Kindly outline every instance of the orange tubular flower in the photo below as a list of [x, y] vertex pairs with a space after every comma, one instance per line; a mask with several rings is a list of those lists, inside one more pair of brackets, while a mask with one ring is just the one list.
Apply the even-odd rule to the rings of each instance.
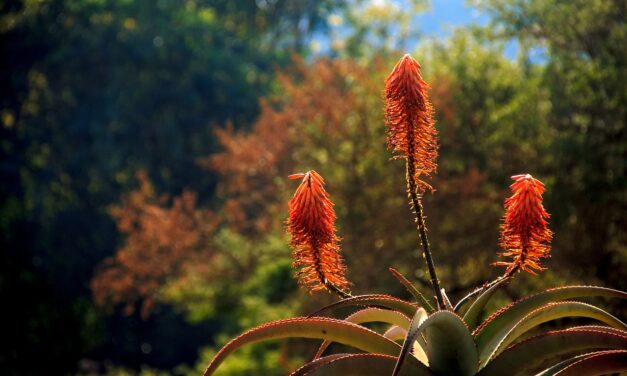
[[511, 176], [514, 182], [510, 187], [514, 194], [505, 200], [505, 213], [501, 227], [500, 246], [506, 250], [500, 255], [513, 258], [508, 262], [497, 262], [493, 265], [507, 266], [506, 274], [510, 274], [519, 269], [535, 274], [544, 269], [540, 264], [540, 260], [549, 256], [552, 231], [548, 229], [546, 219], [550, 217], [542, 205], [542, 195], [545, 190], [543, 183], [528, 174]]
[[346, 290], [349, 284], [345, 277], [346, 268], [340, 255], [339, 239], [335, 233], [335, 225], [336, 215], [328, 194], [324, 188], [324, 180], [319, 174], [312, 170], [306, 173], [290, 175], [290, 179], [303, 179], [289, 203], [288, 230], [291, 236], [291, 245], [293, 249], [294, 266], [297, 270], [297, 276], [301, 285], [307, 287], [311, 292], [326, 289], [331, 290], [343, 296], [347, 295]]
[[421, 77], [419, 63], [406, 53], [396, 65], [386, 80], [385, 94], [386, 102], [385, 106], [388, 140], [388, 146], [395, 154], [395, 158], [407, 158], [409, 178], [413, 180], [415, 187], [421, 191], [432, 188], [420, 179], [421, 175], [429, 176], [437, 170], [436, 160], [438, 147], [437, 134], [433, 118], [433, 109], [426, 92], [429, 86]]

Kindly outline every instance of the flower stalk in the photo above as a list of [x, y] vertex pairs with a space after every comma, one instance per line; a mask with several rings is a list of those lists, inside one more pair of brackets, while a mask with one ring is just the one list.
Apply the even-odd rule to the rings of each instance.
[[385, 109], [388, 128], [388, 148], [392, 149], [395, 158], [404, 158], [406, 163], [406, 175], [408, 196], [410, 200], [410, 208], [415, 216], [422, 250], [422, 254], [427, 266], [438, 307], [444, 309], [444, 301], [437, 276], [428, 238], [424, 212], [421, 200], [422, 194], [426, 191], [433, 191], [432, 187], [422, 180], [422, 176], [429, 177], [438, 169], [436, 161], [438, 148], [437, 135], [433, 118], [433, 109], [426, 92], [428, 86], [420, 74], [420, 65], [410, 55], [404, 55], [396, 65], [386, 80], [386, 86], [385, 91], [386, 103]]
[[491, 264], [497, 266], [507, 266], [504, 274], [474, 290], [459, 301], [455, 309], [462, 306], [471, 299], [497, 284], [509, 280], [519, 271], [526, 271], [532, 274], [545, 269], [540, 264], [540, 260], [549, 256], [552, 233], [549, 229], [546, 219], [550, 217], [542, 205], [542, 195], [545, 189], [544, 184], [527, 173], [526, 175], [517, 175], [510, 177], [515, 181], [510, 187], [514, 194], [505, 200], [505, 212], [501, 227], [500, 244], [505, 250], [500, 256], [510, 257], [512, 261], [501, 261]]
[[415, 185], [413, 179], [409, 178], [413, 174], [412, 164], [408, 158], [406, 164], [408, 189], [407, 189], [410, 200], [410, 207], [416, 218], [417, 229], [419, 234], [422, 248], [422, 255], [427, 266], [431, 282], [435, 295], [437, 303], [439, 309], [444, 309], [444, 301], [437, 276], [429, 242], [424, 214], [424, 210], [418, 193], [418, 189]]

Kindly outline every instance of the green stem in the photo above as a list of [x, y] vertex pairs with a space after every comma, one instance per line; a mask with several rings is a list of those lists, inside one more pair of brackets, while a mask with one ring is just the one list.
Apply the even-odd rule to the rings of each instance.
[[406, 177], [408, 185], [408, 194], [410, 198], [410, 207], [416, 216], [417, 227], [419, 234], [423, 251], [422, 254], [427, 266], [430, 276], [432, 286], [435, 293], [437, 304], [439, 309], [445, 309], [444, 300], [440, 288], [433, 260], [427, 235], [426, 225], [423, 211], [423, 207], [418, 194], [418, 188], [415, 181], [415, 173], [414, 164], [410, 154], [406, 161], [406, 165], [407, 173]]
[[353, 297], [352, 294], [341, 289], [334, 284], [330, 282], [325, 278], [324, 281], [325, 286], [331, 291], [337, 294], [340, 299], [344, 299]]

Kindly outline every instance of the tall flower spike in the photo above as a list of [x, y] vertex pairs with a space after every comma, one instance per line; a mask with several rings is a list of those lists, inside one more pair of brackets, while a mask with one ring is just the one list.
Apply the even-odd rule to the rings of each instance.
[[511, 274], [519, 269], [535, 274], [544, 269], [540, 264], [540, 260], [549, 257], [550, 247], [552, 236], [552, 231], [548, 229], [548, 224], [546, 220], [550, 217], [542, 205], [542, 195], [545, 190], [544, 184], [528, 174], [526, 175], [517, 175], [510, 177], [515, 181], [510, 187], [514, 195], [505, 200], [505, 212], [501, 229], [500, 246], [505, 250], [500, 256], [510, 257], [512, 261], [501, 261], [493, 264], [500, 266], [507, 266], [506, 274]]
[[335, 225], [336, 215], [328, 194], [324, 188], [324, 179], [316, 172], [312, 170], [306, 173], [290, 175], [290, 179], [303, 179], [289, 203], [288, 230], [291, 236], [291, 245], [293, 249], [293, 264], [297, 271], [297, 276], [301, 285], [307, 288], [312, 292], [324, 289], [332, 291], [343, 297], [350, 296], [346, 291], [349, 285], [345, 277], [346, 268], [340, 255], [339, 239], [335, 233]]
[[424, 257], [430, 276], [433, 289], [440, 309], [445, 309], [444, 299], [439, 285], [427, 235], [426, 225], [421, 200], [421, 196], [425, 191], [434, 189], [420, 178], [424, 175], [428, 177], [436, 171], [437, 166], [436, 162], [438, 145], [437, 140], [437, 133], [433, 119], [433, 109], [426, 93], [428, 86], [422, 79], [420, 72], [420, 65], [410, 55], [404, 55], [396, 65], [386, 80], [385, 94], [386, 102], [385, 106], [388, 141], [388, 147], [393, 150], [396, 158], [404, 158], [406, 162], [406, 171], [407, 189], [410, 200], [410, 208], [415, 215]]
[[407, 158], [407, 163], [411, 165], [410, 178], [414, 181], [417, 188], [422, 192], [426, 189], [433, 190], [430, 186], [419, 178], [423, 175], [427, 177], [436, 172], [438, 148], [437, 133], [433, 118], [433, 109], [426, 92], [429, 86], [421, 77], [419, 63], [407, 54], [402, 57], [386, 80], [385, 94], [386, 102], [385, 111], [388, 128], [387, 135], [388, 147], [393, 150], [396, 158]]

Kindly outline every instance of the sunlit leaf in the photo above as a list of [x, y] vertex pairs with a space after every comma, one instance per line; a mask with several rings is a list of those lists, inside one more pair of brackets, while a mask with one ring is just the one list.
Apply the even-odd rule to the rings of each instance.
[[[374, 308], [370, 307], [356, 312], [347, 317], [345, 321], [358, 324], [373, 322], [381, 322], [390, 324], [406, 329], [409, 327], [410, 319], [406, 316], [399, 312], [390, 310], [386, 310], [378, 308]], [[313, 359], [319, 358], [326, 349], [331, 343], [330, 341], [324, 341], [321, 345]]]
[[405, 338], [407, 334], [407, 330], [402, 328], [398, 326], [391, 326], [383, 335], [383, 336], [392, 340], [395, 341]]
[[[595, 319], [603, 322], [615, 328], [622, 330], [627, 330], [627, 326], [617, 318], [603, 310], [594, 306], [585, 303], [577, 302], [562, 302], [548, 304], [530, 313], [517, 323], [505, 336], [490, 355], [492, 357], [517, 339], [521, 335], [531, 329], [543, 323], [560, 318], [566, 318], [583, 317]], [[480, 349], [482, 354], [491, 352], [488, 349]]]
[[401, 283], [423, 308], [429, 313], [434, 312], [434, 309], [429, 302], [417, 288], [406, 278], [399, 272], [393, 268], [390, 267], [389, 270], [397, 280]]
[[610, 351], [601, 351], [589, 353], [584, 354], [572, 357], [565, 360], [556, 364], [537, 374], [536, 376], [553, 376], [558, 374], [558, 373], [574, 363], [584, 359], [592, 356], [624, 351], [626, 350], [612, 350]]
[[560, 376], [593, 376], [607, 374], [612, 374], [627, 371], [627, 351], [623, 350], [624, 351], [615, 351], [599, 352], [588, 356], [569, 365], [554, 375]]
[[550, 332], [528, 339], [505, 350], [479, 371], [478, 376], [527, 375], [550, 364], [556, 360], [562, 359], [563, 355], [602, 349], [627, 349], [627, 331], [622, 334], [597, 331], [593, 330], [563, 330]]
[[463, 318], [467, 325], [473, 330], [476, 326], [480, 316], [483, 310], [490, 299], [499, 287], [503, 285], [507, 280], [503, 279], [496, 283], [478, 296], [463, 316]]
[[454, 309], [450, 300], [448, 297], [444, 288], [440, 289], [442, 295], [444, 306], [447, 310], [453, 311]]
[[[309, 376], [317, 375], [322, 376], [370, 376], [368, 375], [376, 376], [387, 375], [391, 373], [394, 367], [396, 361], [396, 357], [379, 354], [343, 354], [346, 356], [341, 357], [337, 357], [330, 360], [310, 369], [306, 374]], [[425, 366], [416, 360], [412, 359], [407, 361], [406, 368], [398, 375], [407, 376], [423, 376], [432, 375], [432, 372]], [[300, 376], [306, 373], [299, 373]]]
[[507, 306], [496, 312], [483, 322], [474, 332], [475, 341], [479, 350], [481, 365], [485, 365], [491, 354], [501, 340], [518, 322], [528, 314], [533, 311], [548, 303], [563, 300], [582, 297], [599, 296], [606, 297], [627, 298], [627, 293], [617, 290], [606, 288], [590, 286], [570, 286], [551, 289], [522, 299]]
[[416, 305], [389, 295], [379, 294], [370, 294], [368, 295], [362, 295], [344, 299], [326, 306], [309, 315], [309, 317], [318, 316], [331, 310], [343, 307], [358, 306], [368, 306], [381, 307], [399, 311], [409, 317], [413, 316], [418, 308]]
[[290, 374], [290, 376], [300, 376], [305, 375], [314, 370], [334, 360], [351, 355], [351, 354], [342, 353], [340, 354], [333, 354], [318, 358], [311, 361], [305, 364]]
[[203, 375], [207, 376], [212, 374], [230, 353], [245, 345], [269, 340], [294, 337], [322, 339], [340, 343], [368, 352], [387, 354], [396, 356], [400, 349], [399, 345], [375, 332], [358, 325], [335, 319], [317, 317], [315, 318], [296, 318], [272, 322], [247, 331], [226, 344], [211, 361]]
[[[428, 317], [426, 311], [422, 308], [415, 313], [412, 319], [405, 338], [402, 348], [400, 352], [395, 366], [392, 375], [394, 376], [400, 374], [401, 371], [406, 358], [408, 357], [408, 354], [412, 353], [412, 348], [414, 347], [416, 340], [420, 333], [420, 328], [422, 324]], [[424, 340], [421, 339], [425, 348], [426, 348], [426, 344], [424, 344]], [[420, 360], [426, 364], [425, 359]], [[422, 352], [418, 354], [423, 355]]]

